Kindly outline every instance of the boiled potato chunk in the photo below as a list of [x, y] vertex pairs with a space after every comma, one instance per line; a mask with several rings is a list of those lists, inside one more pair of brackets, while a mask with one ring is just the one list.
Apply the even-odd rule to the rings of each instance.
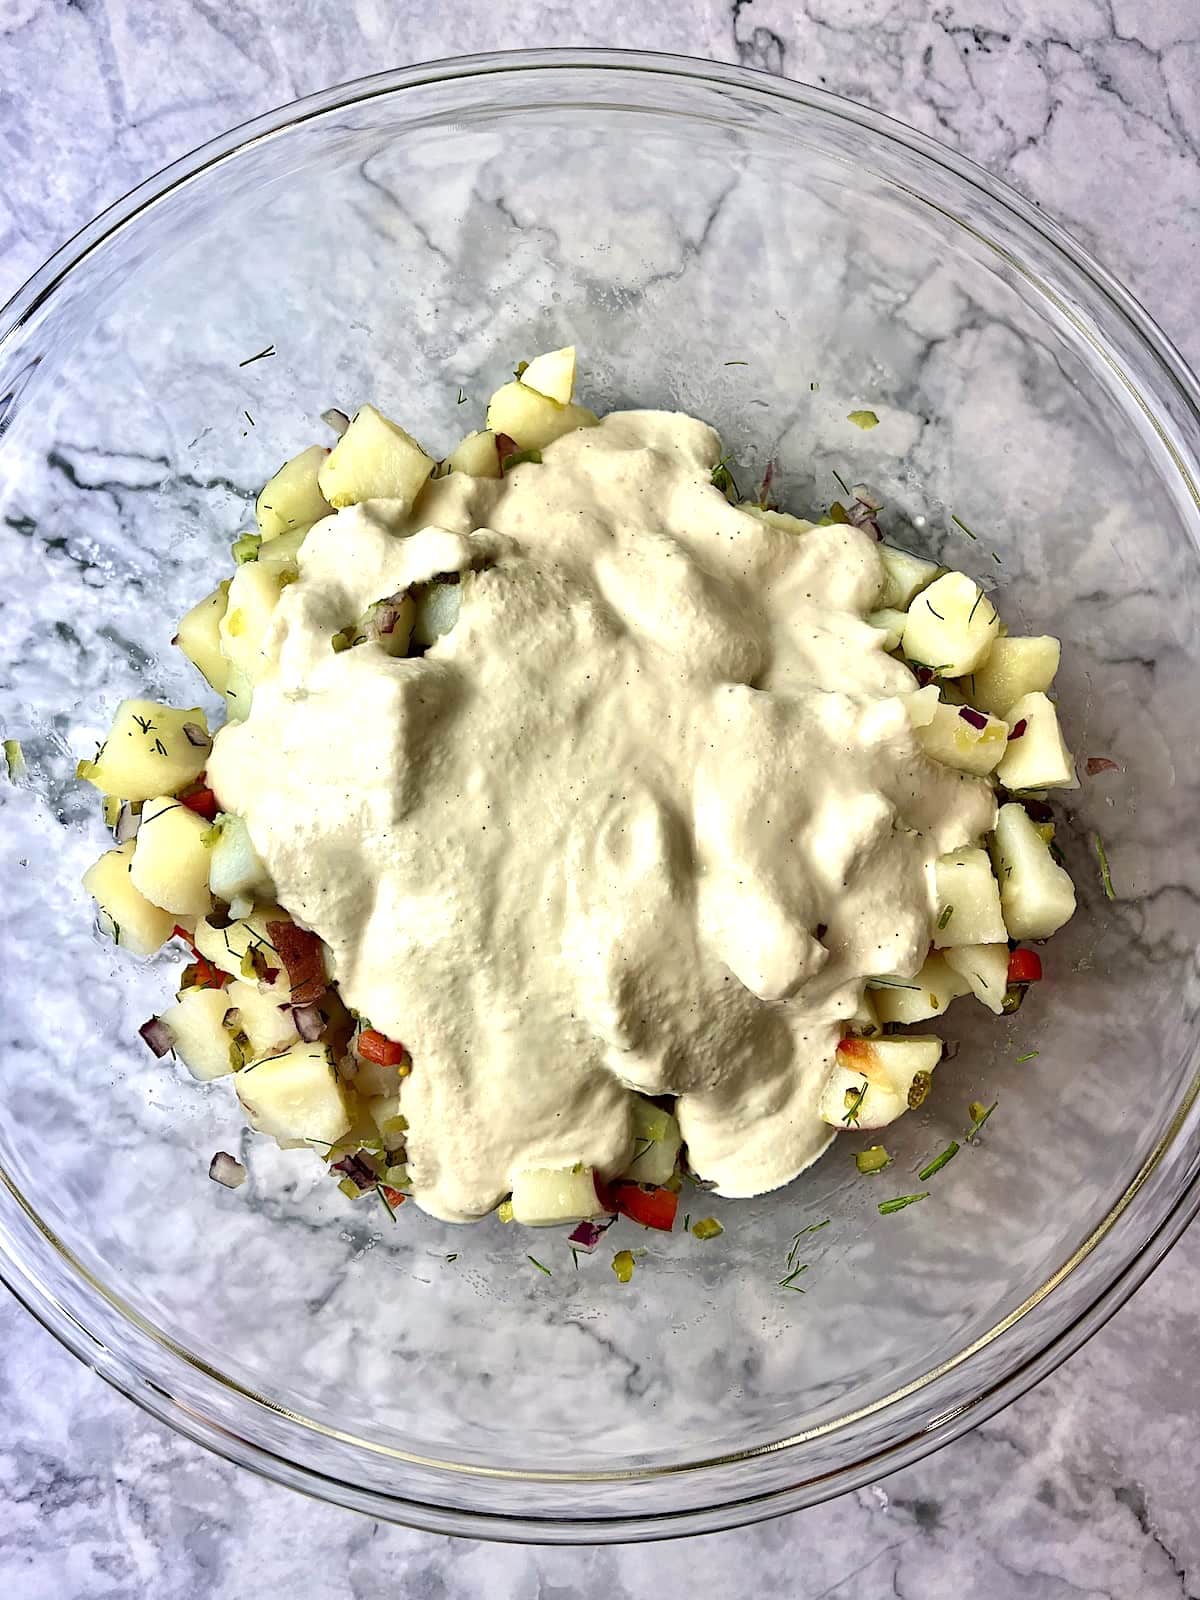
[[331, 506], [339, 508], [373, 498], [386, 498], [401, 502], [405, 510], [410, 508], [436, 464], [403, 428], [391, 421], [371, 405], [364, 405], [356, 414], [344, 434], [323, 463], [318, 474], [320, 489]]
[[920, 1103], [927, 1091], [928, 1078], [941, 1058], [942, 1041], [935, 1036], [913, 1035], [869, 1040], [848, 1037], [839, 1044], [834, 1065], [822, 1089], [817, 1112], [824, 1121], [835, 1128], [877, 1129], [895, 1121], [902, 1113]]
[[236, 920], [221, 928], [216, 927], [206, 918], [199, 919], [194, 930], [194, 942], [199, 953], [221, 970], [235, 976], [241, 976], [243, 964], [249, 951], [259, 951], [268, 968], [277, 971], [277, 976], [269, 983], [269, 991], [277, 1003], [288, 1003], [291, 996], [290, 981], [281, 959], [271, 944], [267, 928], [268, 921], [289, 921], [288, 914], [274, 904], [257, 905], [248, 917]]
[[227, 985], [223, 992], [227, 997], [227, 1006], [237, 1010], [237, 1030], [245, 1034], [249, 1042], [250, 1052], [255, 1057], [273, 1052], [298, 1040], [291, 1008], [282, 1009], [274, 993], [261, 994], [257, 982], [238, 979]]
[[513, 1179], [512, 1200], [513, 1220], [528, 1226], [548, 1226], [600, 1217], [606, 1214], [597, 1197], [592, 1169], [584, 1165], [568, 1169], [534, 1169], [518, 1172]]
[[1007, 935], [1016, 940], [1035, 940], [1049, 938], [1070, 919], [1075, 909], [1075, 892], [1069, 874], [1053, 860], [1049, 846], [1021, 805], [1012, 802], [1000, 807], [994, 835], [994, 852]]
[[174, 641], [217, 693], [223, 693], [226, 685], [228, 665], [220, 647], [220, 624], [226, 610], [230, 580], [224, 580], [215, 590], [190, 609], [181, 620]]
[[990, 944], [966, 945], [948, 948], [944, 955], [945, 962], [965, 980], [973, 994], [996, 1015], [1002, 1014], [1004, 997], [1008, 986], [1009, 949], [1007, 942]]
[[183, 992], [176, 1004], [165, 1011], [160, 1019], [170, 1031], [175, 1051], [194, 1078], [207, 1081], [232, 1073], [237, 1058], [232, 1032], [224, 1025], [224, 1019], [233, 1003], [222, 990], [211, 988], [195, 988]]
[[301, 1043], [279, 1055], [248, 1064], [235, 1078], [235, 1090], [253, 1128], [272, 1137], [285, 1148], [303, 1144], [311, 1140], [323, 1146], [336, 1144], [350, 1129], [353, 1114], [327, 1047], [320, 1043]]
[[1009, 714], [1013, 735], [1024, 725], [1023, 731], [1009, 739], [1004, 757], [997, 769], [998, 780], [1010, 790], [1019, 790], [1079, 787], [1073, 759], [1063, 739], [1054, 705], [1043, 692], [1031, 692], [1011, 705]]
[[[927, 755], [948, 766], [980, 776], [985, 776], [998, 766], [1005, 755], [1009, 724], [993, 717], [951, 704], [938, 704], [929, 722], [918, 729], [918, 740]], [[985, 722], [983, 728], [975, 727], [975, 717]]]
[[428, 647], [442, 635], [451, 631], [457, 621], [461, 604], [461, 584], [435, 583], [424, 588], [417, 597], [411, 635], [412, 641], [419, 646]]
[[968, 576], [959, 572], [947, 572], [919, 594], [909, 607], [903, 642], [904, 654], [912, 662], [937, 670], [942, 676], [956, 677], [973, 672], [985, 659], [999, 632], [999, 616], [991, 602]]
[[754, 517], [765, 525], [793, 535], [801, 535], [810, 531], [817, 525], [812, 522], [794, 516], [789, 513], [763, 507], [752, 501], [743, 501], [738, 504], [737, 509]]
[[450, 472], [459, 471], [476, 477], [496, 479], [502, 475], [495, 432], [488, 429], [469, 433], [451, 453], [447, 460], [447, 467]]
[[280, 569], [294, 574], [298, 572], [298, 557], [299, 551], [311, 528], [311, 524], [304, 524], [264, 542], [257, 555], [257, 564], [261, 567]]
[[882, 543], [877, 550], [884, 568], [885, 580], [878, 604], [881, 609], [907, 610], [916, 595], [931, 584], [943, 569], [937, 565], [904, 551]]
[[255, 849], [244, 819], [226, 813], [220, 820], [219, 836], [212, 847], [209, 859], [209, 884], [212, 894], [227, 903], [247, 896], [258, 899], [274, 899], [275, 887]]
[[954, 999], [969, 992], [969, 986], [963, 975], [954, 970], [941, 955], [931, 954], [907, 987], [885, 987], [874, 990], [872, 996], [877, 1014], [882, 1023], [908, 1024], [918, 1022], [943, 1013]]
[[1011, 723], [1014, 719], [1007, 716], [1008, 710], [1027, 694], [1048, 691], [1059, 668], [1061, 648], [1059, 640], [1051, 636], [1003, 636], [995, 640], [985, 662], [975, 673], [972, 689], [972, 702], [981, 710], [1003, 717]]
[[284, 586], [283, 572], [279, 567], [255, 561], [239, 567], [230, 582], [227, 610], [220, 624], [221, 649], [227, 660], [251, 685], [257, 681], [264, 669], [263, 643]]
[[659, 1186], [665, 1184], [674, 1173], [682, 1141], [678, 1123], [674, 1115], [641, 1096], [635, 1096], [632, 1105], [632, 1128], [635, 1142], [633, 1156], [621, 1175], [641, 1183]]
[[210, 847], [206, 841], [210, 824], [173, 797], [163, 796], [144, 803], [139, 830], [135, 838], [130, 874], [133, 884], [149, 901], [171, 913], [202, 916], [212, 909], [212, 896], [209, 889]]
[[576, 369], [576, 350], [573, 345], [540, 355], [530, 362], [521, 373], [520, 382], [544, 396], [565, 406], [572, 400]]
[[904, 612], [891, 608], [883, 608], [867, 615], [865, 619], [869, 625], [885, 633], [884, 650], [888, 652], [893, 651], [901, 645], [907, 618]]
[[539, 393], [519, 380], [504, 385], [493, 394], [487, 409], [487, 427], [495, 433], [508, 435], [521, 450], [543, 448], [563, 435], [584, 426], [595, 426], [598, 420], [594, 414], [585, 408], [571, 404], [561, 404]]
[[[82, 764], [80, 774], [105, 794], [134, 802], [177, 793], [196, 779], [205, 766], [210, 748], [206, 715], [200, 708], [177, 710], [150, 700], [128, 699], [118, 705], [108, 737], [96, 762]], [[184, 729], [187, 725], [204, 741], [199, 745], [192, 743]]]
[[1001, 909], [1001, 894], [986, 851], [978, 847], [969, 847], [938, 858], [934, 866], [937, 897], [937, 914], [933, 943], [939, 949], [958, 945], [996, 943], [1006, 940], [1009, 935]]
[[100, 910], [102, 926], [116, 944], [138, 955], [148, 956], [157, 950], [171, 937], [175, 920], [173, 915], [147, 900], [133, 883], [130, 873], [136, 840], [130, 840], [115, 849], [107, 852], [85, 873], [82, 881], [84, 889], [96, 899]]
[[265, 485], [256, 501], [256, 519], [263, 541], [270, 541], [302, 526], [307, 527], [331, 513], [332, 508], [321, 491], [318, 474], [331, 453], [322, 446], [314, 445], [287, 461]]

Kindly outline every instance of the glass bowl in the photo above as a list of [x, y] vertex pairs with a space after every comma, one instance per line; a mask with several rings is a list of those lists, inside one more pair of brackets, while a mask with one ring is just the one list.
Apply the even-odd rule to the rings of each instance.
[[[7, 308], [0, 351], [3, 730], [26, 748], [28, 777], [2, 789], [4, 1081], [0, 1096], [0, 1260], [8, 1286], [82, 1359], [159, 1417], [242, 1465], [375, 1516], [486, 1538], [621, 1540], [730, 1526], [834, 1495], [912, 1460], [995, 1410], [1073, 1350], [1148, 1273], [1196, 1210], [1200, 779], [1196, 384], [1132, 300], [1045, 218], [971, 164], [887, 119], [812, 89], [701, 62], [615, 53], [525, 53], [417, 67], [316, 95], [205, 147], [120, 203], [55, 256]], [[1058, 837], [1079, 890], [1080, 913], [1047, 952], [1048, 980], [1002, 1025], [965, 1001], [946, 1020], [957, 1049], [925, 1107], [886, 1133], [895, 1163], [881, 1179], [856, 1174], [851, 1136], [788, 1189], [749, 1203], [685, 1194], [683, 1209], [724, 1221], [721, 1238], [623, 1234], [646, 1253], [626, 1287], [610, 1271], [611, 1247], [573, 1262], [562, 1232], [533, 1235], [491, 1220], [466, 1230], [343, 1200], [312, 1157], [245, 1136], [227, 1083], [202, 1087], [144, 1050], [135, 1030], [170, 991], [178, 957], [139, 966], [98, 937], [79, 876], [106, 839], [91, 795], [72, 776], [124, 694], [194, 702], [198, 680], [169, 642], [179, 613], [210, 587], [260, 485], [283, 457], [322, 435], [320, 411], [370, 398], [444, 450], [519, 356], [570, 341], [579, 344], [588, 404], [680, 407], [713, 420], [752, 485], [772, 459], [781, 500], [800, 512], [829, 504], [839, 474], [882, 491], [886, 534], [998, 587], [1010, 627], [1062, 636], [1061, 710], [1075, 751], [1119, 763], [1066, 796]], [[928, 1183], [915, 1174], [965, 1127], [974, 1100], [998, 1104], [983, 1133]], [[231, 1194], [205, 1175], [213, 1150], [242, 1150], [250, 1184]], [[878, 1201], [922, 1188], [930, 1199], [886, 1216]], [[1116, 899], [1104, 894], [1095, 839], [1105, 843]], [[882, 422], [860, 433], [846, 413], [867, 406]], [[790, 1251], [805, 1293], [781, 1287]]]

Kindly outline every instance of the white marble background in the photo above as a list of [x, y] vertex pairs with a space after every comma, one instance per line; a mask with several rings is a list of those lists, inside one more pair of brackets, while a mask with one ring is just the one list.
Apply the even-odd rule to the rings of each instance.
[[[18, 1600], [237, 1600], [266, 1590], [312, 1600], [499, 1600], [604, 1595], [607, 1600], [680, 1592], [804, 1600], [1050, 1600], [1200, 1597], [1200, 1385], [1195, 1354], [1200, 1302], [1200, 1235], [1193, 1229], [1153, 1279], [1087, 1348], [1018, 1404], [935, 1457], [852, 1497], [753, 1529], [667, 1545], [565, 1550], [485, 1546], [401, 1531], [303, 1500], [217, 1461], [144, 1416], [71, 1359], [10, 1300], [0, 1304], [0, 1590]], [[464, 52], [534, 45], [620, 45], [708, 55], [819, 83], [909, 121], [984, 162], [1061, 219], [1131, 285], [1195, 364], [1200, 358], [1194, 315], [1200, 253], [1200, 0], [731, 0], [610, 1], [536, 0], [510, 7], [486, 0], [0, 0], [0, 296], [11, 292], [47, 253], [103, 206], [166, 162], [245, 118], [315, 89], [385, 67]]]

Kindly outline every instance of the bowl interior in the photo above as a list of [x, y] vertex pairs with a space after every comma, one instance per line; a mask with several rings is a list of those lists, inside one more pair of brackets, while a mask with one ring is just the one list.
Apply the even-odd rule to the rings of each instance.
[[[745, 1491], [745, 1476], [655, 1475], [809, 1434], [801, 1452], [760, 1459], [755, 1484], [839, 1470], [899, 1432], [972, 1400], [1032, 1355], [1025, 1320], [991, 1339], [1085, 1247], [1168, 1137], [1195, 1075], [1200, 888], [1196, 512], [1134, 364], [1099, 347], [1095, 310], [1029, 264], [994, 210], [960, 180], [821, 105], [781, 104], [750, 88], [583, 71], [484, 77], [366, 97], [261, 139], [173, 189], [89, 254], [0, 350], [3, 732], [23, 740], [29, 783], [2, 789], [4, 1082], [0, 1097], [0, 1165], [72, 1265], [33, 1228], [25, 1257], [70, 1308], [81, 1293], [113, 1359], [168, 1365], [173, 1394], [288, 1460], [392, 1495], [567, 1516], [692, 1507]], [[98, 938], [78, 878], [106, 840], [91, 796], [72, 777], [122, 695], [206, 699], [170, 640], [177, 617], [222, 575], [257, 488], [285, 455], [326, 436], [319, 412], [371, 398], [441, 454], [470, 426], [517, 358], [570, 341], [578, 344], [586, 403], [686, 408], [719, 426], [749, 491], [772, 460], [782, 503], [805, 514], [839, 496], [837, 475], [881, 490], [887, 538], [969, 572], [994, 592], [1010, 630], [1061, 636], [1060, 710], [1074, 751], [1120, 763], [1063, 800], [1058, 838], [1079, 890], [1079, 915], [1046, 953], [1048, 981], [1002, 1024], [965, 1000], [944, 1021], [959, 1054], [940, 1069], [928, 1106], [886, 1133], [894, 1164], [882, 1178], [857, 1176], [851, 1136], [786, 1191], [743, 1204], [685, 1192], [683, 1210], [724, 1221], [720, 1240], [631, 1235], [574, 1261], [562, 1231], [536, 1237], [491, 1220], [465, 1231], [330, 1192], [315, 1158], [245, 1136], [227, 1083], [201, 1087], [146, 1052], [135, 1032], [171, 990], [174, 958], [139, 967]], [[1065, 1322], [1115, 1265], [1112, 1235], [1054, 1292]], [[967, 1127], [974, 1099], [999, 1103], [984, 1135], [926, 1185], [916, 1171]], [[235, 1195], [206, 1179], [213, 1150], [241, 1151], [251, 1183]], [[608, 1268], [617, 1244], [647, 1249], [627, 1287]], [[947, 1366], [927, 1403], [876, 1408]], [[1119, 1254], [1132, 1256], [1155, 1219], [1125, 1214]], [[927, 1202], [881, 1217], [880, 1199], [928, 1187]], [[1103, 894], [1094, 835], [1104, 840], [1118, 899]], [[780, 1287], [796, 1235], [804, 1294]], [[846, 418], [857, 406], [875, 409], [881, 426], [861, 433]], [[412, 1457], [504, 1475], [442, 1472]]]

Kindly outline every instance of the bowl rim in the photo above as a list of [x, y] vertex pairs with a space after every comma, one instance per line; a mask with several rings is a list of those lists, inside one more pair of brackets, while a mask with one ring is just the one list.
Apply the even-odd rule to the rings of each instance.
[[[1032, 1353], [969, 1400], [913, 1426], [900, 1437], [844, 1466], [813, 1476], [799, 1472], [790, 1484], [703, 1507], [586, 1518], [548, 1514], [517, 1515], [417, 1501], [332, 1477], [245, 1436], [173, 1394], [111, 1349], [26, 1269], [4, 1226], [0, 1226], [0, 1282], [74, 1355], [156, 1418], [223, 1457], [289, 1487], [379, 1517], [436, 1532], [524, 1542], [608, 1542], [680, 1536], [742, 1525], [828, 1499], [910, 1464], [985, 1420], [1051, 1372], [1096, 1332], [1154, 1270], [1200, 1209], [1200, 1154], [1195, 1148], [1171, 1208], [1064, 1327], [1041, 1334]], [[250, 147], [338, 110], [399, 92], [502, 74], [637, 73], [737, 92], [850, 124], [947, 172], [1039, 237], [1057, 263], [1078, 274], [1122, 321], [1200, 430], [1200, 384], [1178, 350], [1131, 293], [1060, 225], [986, 169], [899, 120], [820, 88], [748, 68], [667, 53], [610, 49], [555, 48], [495, 52], [415, 64], [348, 81], [260, 114], [194, 149], [135, 186], [67, 240], [0, 309], [0, 354], [87, 258], [169, 195]], [[1174, 1119], [1116, 1202], [1071, 1255], [1040, 1287], [973, 1343], [902, 1389], [817, 1429], [707, 1459], [636, 1469], [576, 1473], [484, 1468], [405, 1455], [355, 1439], [352, 1443], [485, 1484], [490, 1478], [557, 1483], [670, 1479], [797, 1448], [931, 1388], [1040, 1306], [1108, 1234], [1178, 1137], [1200, 1092], [1199, 1073], [1181, 1098]], [[319, 1435], [332, 1431], [232, 1381], [151, 1327], [77, 1262], [0, 1167], [0, 1187], [79, 1278], [166, 1351], [236, 1394]], [[1016, 263], [1116, 369], [1161, 439], [1199, 510], [1200, 490], [1170, 434], [1107, 350], [1045, 282]], [[10, 395], [0, 396], [0, 435]]]

